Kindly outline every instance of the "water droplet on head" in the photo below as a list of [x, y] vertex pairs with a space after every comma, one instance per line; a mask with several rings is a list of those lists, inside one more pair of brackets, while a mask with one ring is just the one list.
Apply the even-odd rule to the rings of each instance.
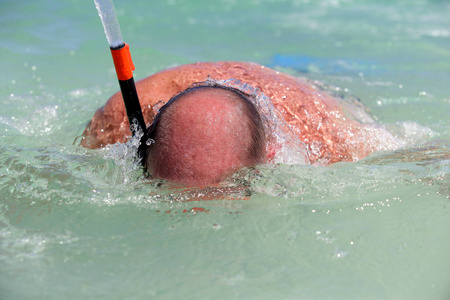
[[152, 108], [153, 108], [155, 114], [159, 113], [160, 109], [167, 103], [163, 101], [159, 101], [155, 104], [154, 104]]

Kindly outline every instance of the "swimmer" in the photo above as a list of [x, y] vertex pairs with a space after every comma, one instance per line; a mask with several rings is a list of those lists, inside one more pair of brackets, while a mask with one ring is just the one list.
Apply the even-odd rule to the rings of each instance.
[[[184, 65], [162, 71], [137, 82], [136, 86], [146, 124], [150, 124], [148, 132], [151, 143], [147, 143], [143, 164], [146, 171], [156, 177], [188, 185], [196, 185], [218, 183], [241, 168], [274, 161], [288, 139], [296, 139], [303, 150], [300, 155], [304, 163], [326, 165], [341, 161], [356, 161], [375, 151], [386, 149], [395, 144], [394, 138], [383, 129], [370, 124], [363, 124], [346, 116], [338, 100], [296, 77], [278, 72], [255, 63], [233, 62], [213, 62]], [[88, 148], [99, 148], [110, 144], [127, 142], [131, 135], [129, 124], [121, 94], [116, 92], [108, 101], [105, 106], [97, 110], [83, 133], [81, 145]], [[270, 123], [279, 123], [277, 127]]]

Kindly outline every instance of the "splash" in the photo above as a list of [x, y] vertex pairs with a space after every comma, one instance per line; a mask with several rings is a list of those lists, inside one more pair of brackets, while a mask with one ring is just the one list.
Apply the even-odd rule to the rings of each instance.
[[417, 145], [422, 144], [439, 135], [439, 134], [434, 131], [430, 128], [411, 121], [404, 121], [402, 122], [397, 122], [393, 124], [388, 124], [386, 127], [387, 130], [393, 134], [393, 135], [398, 141], [401, 147], [405, 147], [413, 145]]
[[[107, 159], [112, 159], [118, 167], [119, 174], [118, 175], [121, 179], [123, 184], [136, 183], [136, 176], [142, 176], [142, 168], [141, 159], [138, 155], [138, 149], [140, 145], [143, 134], [143, 130], [138, 130], [135, 135], [132, 136], [130, 140], [125, 143], [117, 143], [112, 146], [106, 154], [105, 157]], [[135, 123], [130, 126], [137, 126]], [[149, 141], [145, 141], [146, 143]]]
[[12, 116], [13, 117], [0, 116], [0, 124], [4, 124], [13, 128], [25, 136], [42, 136], [49, 135], [54, 129], [55, 123], [58, 119], [58, 105], [52, 106], [45, 106], [36, 110], [29, 115], [23, 118]]

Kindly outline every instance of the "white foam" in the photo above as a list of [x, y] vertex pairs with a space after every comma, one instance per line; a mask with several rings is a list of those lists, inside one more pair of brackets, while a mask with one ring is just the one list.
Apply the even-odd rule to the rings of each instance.
[[405, 121], [401, 122], [397, 122], [394, 124], [386, 125], [386, 129], [390, 131], [393, 135], [399, 142], [402, 147], [411, 146], [423, 143], [429, 140], [434, 137], [438, 136], [438, 133], [437, 133], [428, 127], [423, 126], [415, 122], [409, 121]]

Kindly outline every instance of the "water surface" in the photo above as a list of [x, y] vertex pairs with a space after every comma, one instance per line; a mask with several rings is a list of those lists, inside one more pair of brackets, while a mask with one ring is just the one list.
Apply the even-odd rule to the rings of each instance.
[[449, 165], [450, 111], [450, 26], [448, 1], [356, 1], [352, 0], [288, 1], [175, 1], [144, 2], [114, 1], [124, 40], [130, 45], [138, 79], [168, 67], [197, 61], [224, 60], [254, 61], [296, 75], [319, 81], [343, 99], [359, 98], [375, 119], [405, 141], [405, 147], [394, 151], [377, 153], [361, 161], [324, 167], [278, 164], [244, 170], [222, 185], [201, 190], [181, 190], [157, 181], [147, 182], [123, 154], [128, 148], [119, 146], [101, 150], [87, 150], [73, 143], [93, 114], [118, 87], [107, 41], [93, 1], [6, 1], [0, 3], [1, 67], [0, 94], [0, 299], [194, 299], [447, 299], [450, 295], [450, 188]]

